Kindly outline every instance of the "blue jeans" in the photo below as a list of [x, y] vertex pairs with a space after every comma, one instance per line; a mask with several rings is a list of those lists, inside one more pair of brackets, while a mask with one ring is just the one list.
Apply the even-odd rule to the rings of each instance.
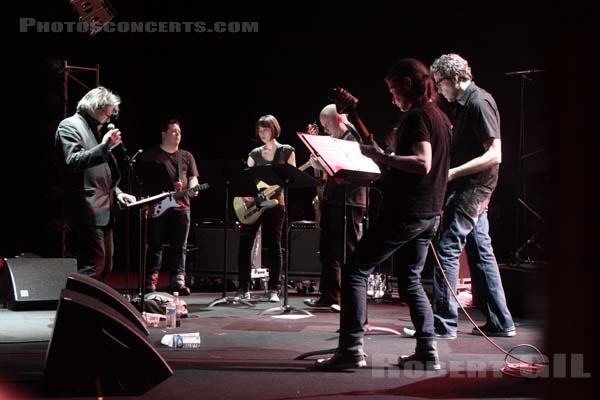
[[398, 281], [399, 291], [409, 306], [411, 318], [416, 330], [416, 337], [430, 337], [434, 336], [433, 315], [430, 303], [421, 283], [420, 279], [427, 255], [429, 242], [438, 229], [440, 216], [412, 219], [400, 219], [390, 216], [382, 215], [360, 241], [349, 261], [342, 269], [342, 282], [339, 351], [353, 357], [362, 352], [363, 338], [367, 321], [367, 281], [374, 268], [399, 249], [404, 262], [399, 271]]
[[[483, 187], [477, 187], [458, 191], [450, 192], [447, 197], [444, 211], [442, 232], [435, 246], [443, 269], [452, 287], [452, 291], [456, 293], [457, 289], [460, 255], [465, 248], [477, 305], [486, 317], [488, 330], [505, 330], [514, 329], [514, 323], [507, 306], [498, 266], [493, 250], [489, 233], [489, 224], [487, 216], [487, 206], [493, 191]], [[433, 304], [435, 331], [439, 334], [456, 334], [458, 323], [458, 304], [445, 282], [439, 268], [434, 266], [434, 295]]]
[[[148, 241], [146, 265], [146, 280], [148, 284], [152, 283], [156, 285], [158, 278], [158, 274], [163, 264], [169, 272], [170, 276], [170, 286], [176, 286], [178, 282], [181, 283], [185, 274], [186, 248], [187, 241], [190, 225], [190, 210], [179, 210], [169, 209], [160, 217], [148, 219]], [[168, 250], [163, 253], [163, 245], [166, 243], [170, 244]]]

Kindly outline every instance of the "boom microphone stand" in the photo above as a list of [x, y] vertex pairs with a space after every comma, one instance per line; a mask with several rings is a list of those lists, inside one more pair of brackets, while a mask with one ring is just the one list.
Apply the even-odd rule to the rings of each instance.
[[[526, 154], [524, 154], [525, 148], [525, 115], [524, 111], [525, 85], [526, 81], [532, 80], [531, 75], [544, 72], [543, 68], [517, 71], [505, 72], [505, 76], [516, 76], [520, 77], [520, 100], [519, 133], [518, 153], [517, 174], [517, 186], [516, 201], [534, 216], [542, 223], [545, 223], [544, 219], [530, 206], [526, 203], [526, 185], [522, 177], [523, 173], [523, 164], [525, 159], [543, 150], [541, 150]], [[516, 265], [524, 262], [533, 263], [529, 258], [524, 261], [521, 257], [521, 252], [527, 247], [533, 245], [538, 248], [541, 248], [537, 242], [537, 232], [528, 238], [519, 247], [520, 233], [521, 214], [518, 208], [515, 214], [515, 249], [514, 258]]]

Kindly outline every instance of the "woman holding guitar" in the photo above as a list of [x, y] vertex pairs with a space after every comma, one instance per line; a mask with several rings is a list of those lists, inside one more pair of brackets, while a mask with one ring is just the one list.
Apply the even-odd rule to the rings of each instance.
[[[278, 292], [279, 280], [282, 263], [282, 256], [281, 243], [284, 215], [284, 199], [282, 193], [277, 193], [264, 202], [276, 201], [277, 205], [265, 209], [255, 223], [247, 225], [242, 225], [238, 257], [239, 262], [240, 284], [238, 290], [238, 297], [245, 299], [250, 299], [251, 265], [251, 251], [258, 229], [262, 224], [262, 244], [267, 250], [270, 263], [269, 280], [268, 284], [269, 302], [279, 302]], [[250, 152], [247, 162], [248, 167], [288, 163], [295, 166], [295, 151], [292, 146], [278, 143], [277, 139], [282, 131], [276, 118], [270, 114], [260, 117], [255, 126], [255, 133], [263, 144]]]

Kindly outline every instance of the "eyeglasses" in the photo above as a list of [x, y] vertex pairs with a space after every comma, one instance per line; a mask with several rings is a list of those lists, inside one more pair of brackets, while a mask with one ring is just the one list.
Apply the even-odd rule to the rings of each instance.
[[450, 78], [442, 78], [437, 81], [434, 80], [435, 87], [439, 89], [440, 86], [442, 82], [446, 80], [450, 80]]

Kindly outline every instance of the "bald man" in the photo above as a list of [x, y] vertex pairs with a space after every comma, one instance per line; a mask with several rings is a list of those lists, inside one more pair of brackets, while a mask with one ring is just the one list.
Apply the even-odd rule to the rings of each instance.
[[[311, 307], [327, 307], [339, 311], [341, 289], [340, 285], [341, 273], [341, 268], [344, 262], [344, 220], [346, 216], [346, 259], [353, 253], [362, 233], [362, 221], [365, 214], [366, 200], [366, 187], [347, 186], [345, 194], [344, 185], [337, 184], [334, 179], [329, 179], [325, 186], [322, 200], [319, 205], [321, 216], [320, 223], [321, 231], [319, 245], [319, 252], [322, 268], [320, 284], [320, 290], [321, 296], [317, 299], [305, 299], [304, 303]], [[335, 138], [354, 141], [357, 133], [353, 125], [349, 122], [346, 114], [338, 114], [334, 104], [329, 104], [323, 108], [320, 114], [320, 122], [327, 134]], [[322, 166], [312, 157], [310, 162], [314, 168], [323, 170]]]

